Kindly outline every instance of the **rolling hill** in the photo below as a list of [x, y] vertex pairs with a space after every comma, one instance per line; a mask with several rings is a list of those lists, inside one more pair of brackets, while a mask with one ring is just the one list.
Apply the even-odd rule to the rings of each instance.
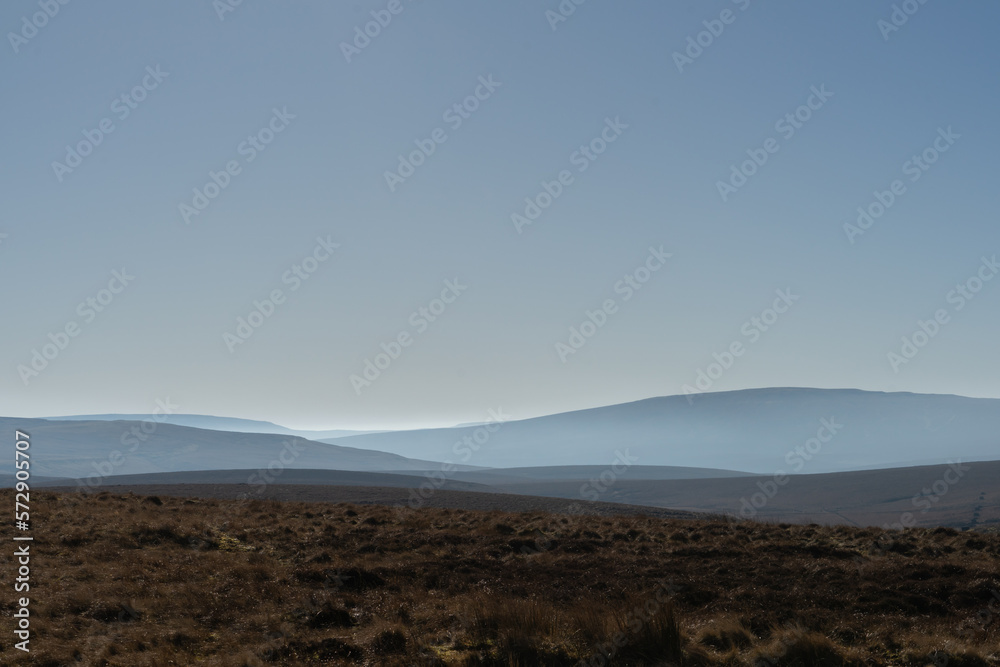
[[92, 415], [62, 416], [47, 417], [43, 418], [52, 421], [149, 421], [212, 430], [245, 433], [264, 433], [296, 436], [312, 440], [330, 439], [376, 432], [376, 431], [342, 430], [330, 430], [314, 431], [293, 429], [267, 421], [193, 414], [94, 414]]
[[[51, 421], [39, 419], [0, 418], [0, 431], [12, 433], [16, 428], [31, 434], [32, 475], [71, 478], [195, 470], [225, 470], [237, 468], [267, 469], [304, 468], [352, 471], [414, 471], [440, 469], [438, 462], [414, 460], [394, 454], [310, 441], [299, 437], [274, 434], [236, 433], [146, 422], [120, 421]], [[0, 467], [0, 473], [13, 473], [13, 456]]]
[[[662, 480], [616, 479], [603, 493], [593, 494], [593, 485], [584, 488], [594, 500], [730, 515], [750, 519], [799, 523], [841, 524], [898, 528], [913, 526], [947, 526], [957, 528], [1000, 528], [1000, 460], [924, 466], [803, 475]], [[496, 489], [513, 493], [579, 499], [586, 480], [552, 480], [496, 484]]]
[[872, 392], [848, 389], [771, 388], [681, 396], [670, 396], [504, 423], [470, 454], [466, 438], [473, 439], [478, 427], [418, 430], [350, 436], [336, 441], [340, 445], [379, 450], [422, 459], [445, 460], [490, 467], [516, 467], [588, 465], [608, 466], [626, 450], [634, 465], [719, 468], [769, 474], [783, 468], [787, 473], [814, 473], [941, 463], [950, 459], [989, 460], [1000, 454], [1000, 400], [953, 396]]

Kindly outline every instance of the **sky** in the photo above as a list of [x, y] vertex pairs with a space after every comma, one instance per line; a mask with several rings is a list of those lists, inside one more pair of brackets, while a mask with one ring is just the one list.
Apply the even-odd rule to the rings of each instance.
[[3, 135], [0, 297], [6, 318], [0, 348], [0, 415], [151, 413], [166, 398], [182, 412], [271, 420], [297, 428], [397, 428], [485, 421], [493, 408], [520, 418], [671, 394], [775, 386], [841, 387], [998, 397], [1000, 302], [997, 164], [1000, 147], [996, 2], [908, 2], [766, 3], [756, 0], [693, 2], [454, 1], [81, 3], [14, 0], [0, 7]]

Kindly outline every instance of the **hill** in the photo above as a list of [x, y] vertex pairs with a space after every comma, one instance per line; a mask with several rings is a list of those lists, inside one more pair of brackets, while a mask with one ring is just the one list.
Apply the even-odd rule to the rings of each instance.
[[[990, 460], [1000, 451], [1000, 399], [978, 399], [955, 396], [831, 389], [773, 388], [652, 398], [641, 401], [503, 423], [464, 463], [490, 467], [589, 465], [607, 466], [626, 450], [634, 464], [729, 469], [769, 475], [783, 466], [788, 473], [811, 473], [943, 463], [950, 459]], [[454, 445], [476, 435], [475, 426], [361, 435], [338, 440], [339, 444], [434, 460], [452, 460]]]
[[[1000, 460], [937, 466], [922, 466], [781, 477], [770, 476], [664, 480], [620, 479], [596, 497], [603, 501], [723, 514], [779, 522], [908, 527], [1000, 528]], [[554, 480], [499, 483], [496, 488], [507, 492], [579, 499], [582, 480]]]
[[[583, 465], [569, 465], [565, 466], [551, 466], [500, 468], [456, 472], [451, 476], [455, 479], [493, 485], [512, 485], [521, 483], [544, 482], [559, 480], [581, 482], [596, 478], [607, 472], [609, 466]], [[634, 479], [639, 480], [659, 480], [704, 479], [734, 477], [749, 477], [751, 473], [710, 468], [697, 468], [674, 466], [652, 466], [630, 465], [619, 470], [615, 475], [616, 480]]]
[[[409, 459], [395, 454], [311, 441], [296, 437], [272, 434], [236, 433], [145, 422], [113, 421], [53, 421], [34, 419], [0, 418], [0, 430], [11, 433], [18, 428], [32, 435], [32, 473], [38, 476], [101, 479], [110, 475], [240, 468], [263, 469], [306, 468], [369, 471], [394, 470], [439, 470], [441, 463]], [[13, 457], [0, 465], [0, 473], [13, 473]]]
[[[85, 489], [126, 490], [162, 494], [234, 498], [247, 493], [264, 493], [264, 497], [286, 500], [321, 500], [403, 504], [419, 496], [419, 506], [436, 506], [444, 492], [463, 494], [448, 496], [446, 507], [470, 509], [543, 509], [550, 512], [593, 501], [618, 507], [620, 512], [665, 515], [664, 512], [726, 515], [751, 519], [806, 524], [906, 527], [913, 526], [1000, 530], [1000, 460], [809, 475], [754, 476], [718, 470], [636, 466], [602, 484], [607, 468], [583, 466], [478, 470], [454, 473], [378, 472], [284, 469], [266, 474], [261, 470], [213, 470], [109, 476], [95, 487], [72, 480], [33, 477], [35, 486], [81, 486]], [[0, 485], [12, 486], [13, 477], [0, 475]]]
[[138, 422], [147, 421], [212, 430], [251, 433], [265, 433], [296, 436], [312, 440], [331, 439], [374, 432], [372, 431], [346, 430], [323, 430], [317, 431], [292, 429], [267, 421], [205, 415], [171, 413], [172, 414], [102, 414], [46, 417], [49, 421], [125, 421]]

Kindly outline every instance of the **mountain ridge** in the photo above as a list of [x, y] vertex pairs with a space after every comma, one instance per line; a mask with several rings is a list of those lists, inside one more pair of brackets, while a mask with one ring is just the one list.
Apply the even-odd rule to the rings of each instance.
[[[959, 456], [969, 459], [992, 459], [1000, 449], [1000, 399], [973, 398], [947, 394], [782, 387], [654, 397], [630, 402], [504, 422], [471, 457], [461, 462], [493, 467], [522, 467], [611, 464], [617, 450], [628, 447], [640, 464], [740, 470], [765, 475], [780, 467], [787, 456], [821, 435], [823, 418], [843, 425], [832, 440], [837, 444], [809, 457], [810, 472], [822, 472], [898, 466], [902, 461], [928, 465]], [[473, 434], [478, 426], [356, 435], [339, 440], [340, 444], [439, 460], [454, 458], [448, 445]]]

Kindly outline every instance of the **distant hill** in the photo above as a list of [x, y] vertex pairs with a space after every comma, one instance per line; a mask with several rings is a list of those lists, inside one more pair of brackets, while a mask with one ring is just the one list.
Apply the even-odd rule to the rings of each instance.
[[[590, 481], [596, 477], [588, 467], [471, 471], [435, 482], [433, 493], [423, 494], [426, 506], [484, 509], [585, 506], [601, 505], [618, 512], [679, 516], [714, 514], [771, 522], [837, 524], [899, 528], [913, 526], [987, 530], [1000, 530], [1000, 461], [979, 461], [945, 466], [925, 466], [790, 476], [778, 482], [771, 476], [664, 478], [684, 471], [664, 469], [638, 470], [633, 477], [618, 479], [598, 492]], [[412, 472], [408, 474], [288, 468], [265, 484], [259, 470], [208, 470], [111, 476], [101, 480], [100, 490], [226, 498], [234, 498], [242, 494], [286, 500], [405, 504], [413, 495], [410, 491], [428, 483], [426, 475]], [[34, 488], [78, 487], [76, 480], [32, 477]], [[558, 504], [525, 505], [517, 497], [559, 499]], [[0, 487], [13, 485], [14, 477], [0, 474]], [[710, 470], [689, 474], [713, 474]], [[582, 474], [573, 480], [566, 474]], [[659, 479], [641, 479], [658, 475]], [[447, 504], [439, 504], [447, 496]]]
[[[805, 475], [791, 475], [778, 485], [772, 476], [733, 478], [667, 480], [620, 479], [594, 498], [602, 501], [740, 516], [751, 519], [799, 523], [843, 524], [900, 528], [911, 526], [947, 526], [957, 528], [1000, 528], [1000, 460], [949, 465], [924, 466]], [[580, 497], [579, 481], [549, 480], [498, 484], [495, 488], [506, 492], [571, 499]]]
[[204, 415], [184, 414], [154, 415], [150, 414], [100, 414], [94, 415], [60, 416], [48, 417], [44, 419], [56, 421], [133, 421], [140, 422], [146, 420], [182, 426], [212, 430], [249, 433], [265, 433], [287, 435], [292, 435], [312, 440], [331, 439], [369, 433], [376, 433], [381, 431], [333, 430], [314, 431], [291, 429], [271, 422], [255, 420]]
[[[258, 469], [202, 470], [137, 474], [113, 475], [104, 479], [100, 488], [110, 488], [116, 486], [220, 486], [241, 486], [246, 493], [261, 493], [271, 484], [290, 485], [365, 487], [378, 487], [416, 489], [428, 479], [419, 473], [398, 474], [358, 471], [302, 469], [289, 468], [272, 475], [273, 482], [267, 482]], [[439, 489], [462, 491], [474, 491], [486, 493], [498, 493], [497, 489], [489, 485], [453, 480], [445, 480]], [[36, 479], [34, 487], [63, 487], [71, 480], [75, 486], [75, 480], [49, 477]], [[4, 474], [0, 479], [0, 487], [13, 485], [14, 477]]]
[[[559, 481], [586, 481], [599, 478], [608, 471], [608, 466], [578, 465], [574, 466], [549, 466], [488, 469], [453, 473], [450, 477], [453, 479], [492, 485], [514, 485], [523, 483]], [[697, 468], [670, 466], [648, 466], [634, 465], [615, 473], [615, 480], [660, 480], [705, 479], [751, 476], [751, 473], [707, 468]]]
[[[510, 496], [559, 499], [559, 505], [542, 504], [537, 507], [616, 506], [620, 512], [677, 515], [718, 514], [771, 522], [841, 524], [900, 528], [913, 526], [987, 530], [1000, 530], [1000, 461], [992, 461], [792, 476], [777, 479], [772, 476], [726, 476], [727, 471], [656, 468], [637, 469], [603, 487], [592, 483], [602, 472], [587, 466], [482, 470], [461, 472], [433, 481], [433, 491], [423, 495], [425, 505], [471, 509], [531, 508]], [[408, 490], [427, 486], [429, 479], [423, 472], [396, 473], [298, 469], [290, 468], [277, 472], [266, 485], [260, 470], [248, 469], [190, 471], [112, 476], [101, 480], [100, 490], [231, 498], [243, 493], [290, 500], [325, 500], [340, 502], [404, 503], [414, 495]], [[32, 479], [34, 488], [78, 486], [76, 480], [36, 477]], [[14, 477], [0, 474], [0, 487], [13, 485]], [[446, 505], [436, 504], [449, 493]]]
[[[341, 445], [385, 451], [425, 459], [446, 460], [491, 467], [594, 465], [607, 467], [615, 460], [617, 451], [628, 452], [635, 465], [730, 469], [769, 474], [783, 468], [786, 472], [815, 473], [868, 468], [941, 463], [950, 459], [985, 460], [1000, 458], [1000, 399], [978, 399], [955, 396], [831, 389], [776, 388], [662, 397], [505, 423], [464, 458], [455, 458], [464, 438], [474, 436], [477, 427], [420, 430], [351, 436], [337, 441]], [[819, 436], [830, 438], [820, 420], [832, 420], [836, 432], [828, 442], [808, 441]], [[797, 455], [794, 450], [809, 446], [815, 451]]]
[[[108, 473], [112, 475], [243, 468], [262, 469], [308, 468], [353, 471], [415, 471], [440, 469], [441, 464], [433, 461], [414, 460], [394, 454], [310, 441], [299, 437], [274, 434], [236, 433], [164, 424], [153, 424], [131, 421], [52, 421], [40, 419], [0, 418], [0, 430], [10, 434], [17, 428], [31, 435], [32, 475], [52, 477], [80, 478]], [[0, 473], [13, 473], [13, 457], [0, 464]]]

